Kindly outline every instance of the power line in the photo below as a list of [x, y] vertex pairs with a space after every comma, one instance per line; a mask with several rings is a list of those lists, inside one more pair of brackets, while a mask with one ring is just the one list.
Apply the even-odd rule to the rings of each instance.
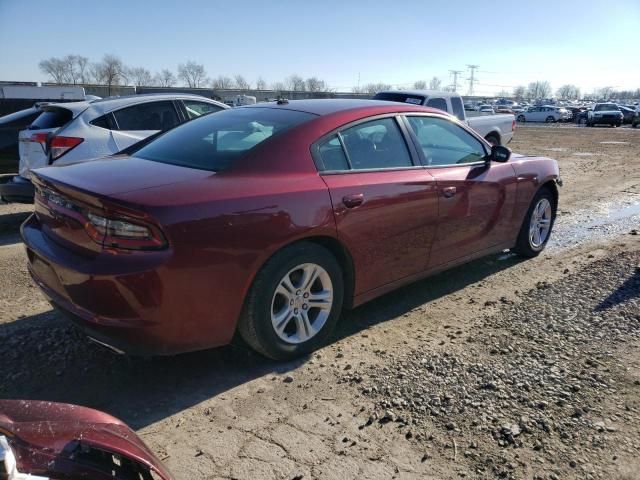
[[473, 90], [474, 84], [477, 80], [475, 77], [475, 70], [479, 68], [479, 65], [467, 65], [470, 71], [470, 75], [468, 79], [469, 83], [469, 88], [468, 95], [471, 96], [473, 95]]

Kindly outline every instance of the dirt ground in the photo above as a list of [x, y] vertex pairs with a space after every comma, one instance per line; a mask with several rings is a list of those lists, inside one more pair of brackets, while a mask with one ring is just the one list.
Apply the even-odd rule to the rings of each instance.
[[517, 153], [551, 156], [559, 160], [563, 181], [558, 220], [549, 248], [538, 258], [524, 261], [508, 253], [488, 257], [399, 290], [345, 314], [332, 343], [309, 358], [287, 363], [270, 362], [238, 345], [170, 358], [140, 359], [116, 356], [88, 342], [52, 310], [27, 275], [25, 254], [16, 232], [29, 207], [0, 204], [0, 397], [42, 399], [74, 403], [98, 408], [121, 418], [136, 430], [179, 479], [338, 479], [561, 478], [634, 479], [640, 469], [640, 217], [640, 130], [604, 128], [567, 128], [529, 125], [519, 128], [510, 147]]

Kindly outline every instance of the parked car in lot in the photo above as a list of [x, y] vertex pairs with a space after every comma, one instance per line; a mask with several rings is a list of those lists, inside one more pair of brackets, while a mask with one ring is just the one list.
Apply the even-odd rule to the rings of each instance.
[[515, 116], [507, 114], [495, 115], [491, 106], [485, 111], [467, 113], [463, 107], [462, 98], [457, 93], [427, 90], [408, 90], [406, 91], [394, 91], [380, 92], [374, 96], [375, 100], [393, 101], [436, 108], [449, 113], [468, 125], [493, 145], [505, 145], [511, 141], [515, 128]]
[[45, 105], [42, 112], [27, 129], [20, 132], [19, 137], [20, 162], [18, 176], [11, 178], [0, 184], [0, 197], [6, 201], [33, 202], [33, 186], [30, 181], [31, 170], [49, 165], [59, 166], [92, 160], [94, 158], [118, 152], [145, 138], [207, 113], [216, 112], [229, 107], [221, 103], [197, 95], [177, 94], [149, 94], [109, 98], [90, 102], [54, 103]]
[[17, 173], [18, 169], [19, 155], [18, 140], [19, 132], [29, 126], [42, 112], [42, 104], [37, 104], [27, 109], [22, 110], [0, 117], [0, 173]]
[[23, 400], [0, 400], [0, 480], [79, 480], [83, 479], [102, 480], [172, 480], [171, 474], [135, 433], [121, 421], [105, 413], [75, 405], [41, 401]]
[[544, 122], [549, 123], [569, 120], [570, 116], [569, 112], [563, 108], [547, 105], [545, 106], [538, 106], [530, 107], [527, 111], [519, 113], [516, 118], [520, 122]]
[[504, 146], [492, 146], [465, 124], [442, 111], [409, 104], [360, 100], [302, 100], [259, 104], [220, 112], [183, 124], [122, 155], [60, 168], [43, 168], [32, 173], [36, 189], [35, 213], [21, 227], [32, 277], [48, 298], [94, 339], [119, 351], [143, 354], [171, 354], [228, 344], [237, 331], [250, 346], [270, 358], [285, 359], [308, 353], [327, 341], [344, 307], [352, 308], [412, 281], [491, 253], [511, 249], [526, 257], [536, 256], [545, 248], [553, 226], [558, 198], [559, 171], [554, 159], [512, 155]]
[[588, 110], [586, 126], [592, 126], [606, 124], [616, 127], [622, 126], [623, 118], [623, 114], [617, 105], [612, 103], [597, 103], [592, 110]]
[[631, 124], [636, 113], [635, 109], [623, 106], [619, 106], [619, 110], [622, 112], [623, 116], [623, 123], [626, 124]]

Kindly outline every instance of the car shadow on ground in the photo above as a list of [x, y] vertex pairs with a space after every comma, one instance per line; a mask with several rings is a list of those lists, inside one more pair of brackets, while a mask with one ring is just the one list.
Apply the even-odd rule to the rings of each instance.
[[28, 217], [32, 212], [28, 211], [26, 212], [18, 212], [0, 215], [0, 234], [11, 234], [18, 233], [20, 226]]
[[640, 267], [639, 265], [633, 275], [626, 280], [594, 309], [595, 312], [600, 312], [624, 303], [629, 300], [640, 296]]
[[[269, 361], [240, 344], [177, 356], [145, 359], [117, 355], [91, 342], [56, 311], [47, 312], [0, 325], [0, 357], [2, 361], [0, 372], [0, 398], [35, 399], [73, 403], [100, 409], [120, 418], [137, 430], [214, 397], [251, 380], [271, 374], [281, 374], [294, 369], [306, 362], [308, 358], [282, 363]], [[345, 314], [340, 323], [335, 340], [355, 334], [375, 324], [387, 321], [449, 293], [454, 292], [497, 272], [515, 266], [521, 259], [509, 253], [487, 257], [393, 292]]]

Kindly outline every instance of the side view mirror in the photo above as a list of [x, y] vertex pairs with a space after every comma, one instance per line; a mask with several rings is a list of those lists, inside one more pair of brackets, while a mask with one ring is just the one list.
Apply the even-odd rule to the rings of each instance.
[[492, 145], [491, 152], [488, 157], [488, 162], [494, 161], [503, 163], [508, 161], [511, 155], [511, 150], [505, 146], [499, 145]]

